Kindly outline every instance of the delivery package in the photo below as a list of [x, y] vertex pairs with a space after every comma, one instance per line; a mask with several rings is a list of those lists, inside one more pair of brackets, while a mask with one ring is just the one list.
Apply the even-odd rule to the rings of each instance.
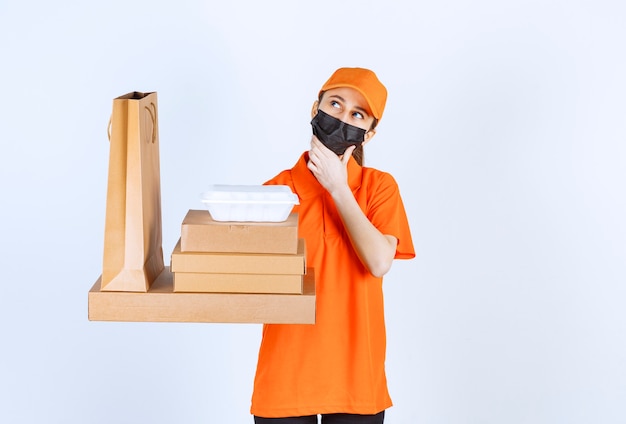
[[286, 220], [277, 222], [251, 222], [217, 221], [213, 219], [210, 212], [206, 210], [198, 210], [190, 209], [186, 215], [181, 225], [181, 252], [227, 252], [252, 253], [297, 254], [298, 245], [298, 214], [290, 213]]
[[238, 252], [229, 253], [215, 252], [182, 252], [180, 238], [172, 253], [170, 269], [174, 274], [179, 272], [200, 273], [243, 274], [304, 274], [306, 270], [306, 247], [304, 239], [298, 239], [298, 246], [297, 253], [291, 254], [246, 253]]
[[298, 295], [290, 294], [226, 293], [173, 293], [173, 274], [167, 266], [151, 286], [147, 293], [120, 292], [104, 292], [100, 290], [100, 279], [96, 282], [88, 294], [89, 304], [89, 319], [96, 321], [159, 322], [197, 322], [242, 323], [295, 324], [316, 324], [316, 285], [314, 269], [308, 269], [304, 276], [303, 293]]
[[222, 293], [267, 293], [302, 294], [303, 290], [304, 274], [240, 274], [176, 272], [174, 275], [174, 292], [191, 292]]

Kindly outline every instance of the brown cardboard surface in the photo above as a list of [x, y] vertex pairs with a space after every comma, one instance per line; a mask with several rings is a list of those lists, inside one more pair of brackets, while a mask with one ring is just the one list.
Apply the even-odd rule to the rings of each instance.
[[180, 238], [171, 255], [171, 271], [176, 272], [252, 274], [304, 274], [306, 269], [305, 239], [298, 239], [298, 250], [296, 254], [237, 253], [195, 252], [181, 252]]
[[104, 292], [100, 290], [101, 279], [99, 278], [88, 293], [88, 319], [94, 321], [153, 322], [193, 322], [313, 324], [315, 324], [315, 276], [312, 270], [305, 275], [303, 294], [181, 293], [173, 293], [173, 274], [167, 266], [146, 293], [134, 292]]
[[302, 274], [225, 274], [203, 273], [186, 273], [176, 272], [174, 275], [174, 292], [196, 292], [251, 293], [281, 293], [302, 294], [304, 277]]
[[207, 210], [191, 210], [186, 214], [181, 227], [181, 252], [226, 252], [296, 254], [298, 246], [298, 217], [296, 213], [291, 213], [285, 221], [279, 222], [230, 222], [214, 221]]

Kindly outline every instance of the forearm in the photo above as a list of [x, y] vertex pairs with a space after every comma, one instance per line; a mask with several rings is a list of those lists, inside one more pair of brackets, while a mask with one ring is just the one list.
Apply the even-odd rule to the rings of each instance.
[[382, 234], [369, 220], [362, 211], [349, 187], [345, 186], [331, 194], [353, 246], [362, 263], [364, 264], [371, 274], [377, 277], [381, 277], [388, 272], [391, 267], [395, 254], [397, 239], [391, 236]]

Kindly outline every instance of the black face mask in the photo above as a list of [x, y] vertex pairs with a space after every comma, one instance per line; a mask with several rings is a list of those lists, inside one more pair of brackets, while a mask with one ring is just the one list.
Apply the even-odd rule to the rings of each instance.
[[342, 155], [349, 146], [354, 145], [358, 147], [363, 143], [365, 135], [367, 131], [352, 125], [348, 124], [329, 115], [318, 109], [317, 115], [312, 119], [311, 123], [314, 135], [328, 148], [338, 155]]

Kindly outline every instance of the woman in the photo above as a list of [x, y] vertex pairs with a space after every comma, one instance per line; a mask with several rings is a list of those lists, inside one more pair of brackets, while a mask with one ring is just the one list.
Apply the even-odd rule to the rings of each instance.
[[415, 256], [408, 222], [397, 184], [390, 174], [362, 166], [362, 147], [373, 138], [385, 107], [387, 90], [371, 70], [360, 68], [339, 68], [324, 84], [311, 110], [313, 133], [310, 150], [303, 153], [293, 168], [283, 171], [266, 183], [287, 185], [299, 196], [300, 204], [293, 209], [299, 216], [299, 236], [306, 241], [307, 265], [315, 270], [317, 302], [315, 325], [265, 325], [260, 348], [251, 409], [257, 424], [317, 423], [319, 413], [323, 423], [383, 423], [385, 409], [392, 405], [387, 388], [385, 369], [386, 342], [383, 303], [382, 281], [395, 259], [409, 259]]

